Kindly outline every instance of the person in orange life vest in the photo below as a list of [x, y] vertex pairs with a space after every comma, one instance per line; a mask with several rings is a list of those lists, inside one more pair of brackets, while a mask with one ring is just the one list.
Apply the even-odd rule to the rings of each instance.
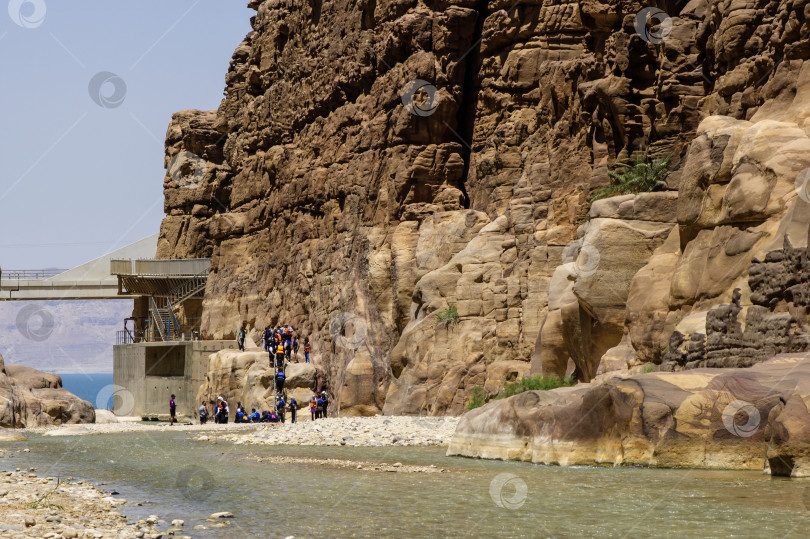
[[279, 343], [276, 350], [276, 369], [283, 369], [285, 355], [284, 346], [282, 343]]

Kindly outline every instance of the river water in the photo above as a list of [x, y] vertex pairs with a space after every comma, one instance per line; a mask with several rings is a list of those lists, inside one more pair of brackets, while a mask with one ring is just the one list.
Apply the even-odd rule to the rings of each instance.
[[[154, 513], [167, 521], [178, 518], [186, 521], [185, 532], [197, 537], [537, 537], [806, 537], [810, 526], [810, 481], [775, 479], [752, 472], [626, 468], [557, 467], [446, 457], [444, 448], [273, 447], [197, 442], [185, 433], [150, 432], [62, 437], [30, 436], [27, 442], [3, 445], [9, 449], [30, 448], [30, 453], [16, 452], [0, 461], [2, 468], [36, 467], [38, 475], [81, 478], [114, 489], [130, 502], [119, 510], [134, 520]], [[291, 456], [439, 466], [448, 470], [442, 473], [388, 473], [312, 464], [259, 463], [252, 456]], [[199, 531], [190, 529], [216, 511], [231, 511], [235, 516], [228, 528]]]

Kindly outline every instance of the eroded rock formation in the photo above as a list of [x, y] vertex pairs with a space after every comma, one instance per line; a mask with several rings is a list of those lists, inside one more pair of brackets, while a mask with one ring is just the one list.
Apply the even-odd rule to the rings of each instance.
[[774, 475], [810, 477], [810, 415], [806, 405], [810, 389], [810, 355], [799, 354], [778, 356], [748, 369], [696, 369], [681, 373], [654, 373], [621, 378], [550, 391], [530, 391], [507, 399], [494, 401], [463, 416], [448, 449], [450, 455], [530, 461], [536, 463], [567, 465], [597, 464], [675, 467], [696, 467], [762, 470], [767, 464]]
[[21, 365], [5, 365], [0, 354], [0, 427], [12, 428], [45, 426], [78, 423], [93, 423], [95, 419], [95, 411], [92, 404], [79, 398], [62, 388], [61, 378], [57, 375], [43, 372]]
[[[772, 249], [807, 224], [807, 203], [795, 194], [795, 179], [810, 163], [807, 124], [808, 35], [804, 1], [660, 3], [672, 23], [665, 30], [639, 25], [636, 15], [645, 5], [634, 2], [383, 1], [354, 3], [251, 0], [253, 30], [235, 52], [226, 79], [226, 95], [218, 111], [176, 113], [167, 132], [165, 206], [158, 257], [213, 256], [203, 311], [203, 333], [212, 338], [232, 337], [243, 321], [255, 335], [268, 324], [289, 323], [312, 340], [314, 361], [323, 366], [332, 399], [345, 414], [399, 413], [428, 414], [459, 413], [474, 385], [495, 394], [503, 382], [531, 372], [574, 371], [585, 381], [606, 370], [636, 368], [646, 361], [660, 363], [675, 329], [688, 337], [705, 326], [706, 312], [730, 301], [733, 289], [740, 288], [742, 306], [750, 304], [747, 275], [753, 257]], [[589, 190], [607, 182], [606, 168], [638, 151], [673, 157], [668, 191], [595, 205], [587, 224]], [[455, 304], [459, 323], [438, 327], [434, 315]]]

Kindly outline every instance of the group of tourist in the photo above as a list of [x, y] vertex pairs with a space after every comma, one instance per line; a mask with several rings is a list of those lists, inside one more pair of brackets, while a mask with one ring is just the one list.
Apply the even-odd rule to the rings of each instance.
[[[292, 327], [288, 325], [281, 325], [277, 327], [267, 326], [262, 334], [262, 347], [264, 351], [269, 352], [270, 355], [271, 365], [274, 359], [278, 363], [285, 360], [298, 362], [298, 354], [300, 347], [298, 334], [294, 332]], [[247, 335], [246, 326], [242, 325], [238, 332], [237, 343], [240, 351], [245, 351], [246, 333]], [[304, 341], [303, 351], [306, 364], [310, 362], [311, 346], [308, 336]]]
[[[293, 396], [285, 400], [284, 386], [286, 379], [286, 366], [293, 361], [298, 362], [299, 337], [290, 325], [281, 325], [277, 327], [266, 326], [262, 338], [262, 347], [269, 355], [270, 366], [275, 370], [274, 379], [276, 394], [274, 410], [265, 410], [260, 413], [254, 407], [249, 414], [241, 402], [237, 403], [235, 423], [284, 423], [286, 419], [286, 411], [289, 406], [292, 423], [296, 423], [298, 404]], [[207, 423], [212, 415], [215, 423], [227, 423], [229, 419], [229, 410], [227, 401], [221, 395], [216, 401], [202, 402], [199, 408], [199, 417], [201, 425]], [[309, 404], [312, 419], [327, 418], [328, 400], [327, 390], [316, 391], [312, 395]], [[246, 325], [239, 328], [237, 341], [240, 350], [245, 351]], [[305, 362], [310, 363], [311, 345], [307, 337], [303, 347]], [[173, 394], [170, 405], [172, 419], [175, 412], [174, 396]], [[213, 408], [209, 411], [208, 404]]]
[[[288, 403], [281, 393], [276, 402], [275, 410], [266, 410], [260, 413], [254, 408], [248, 414], [241, 402], [237, 403], [235, 423], [274, 423], [278, 422], [285, 423], [286, 410], [289, 405], [291, 417], [291, 423], [297, 423], [297, 416], [298, 404], [295, 398], [291, 396]], [[313, 393], [309, 403], [312, 420], [323, 418], [327, 418], [328, 398], [328, 393], [324, 390], [319, 394]], [[223, 397], [219, 396], [215, 404], [213, 399], [210, 403], [214, 411], [213, 416], [215, 424], [227, 424], [229, 419], [229, 410], [228, 403]], [[199, 419], [201, 424], [206, 424], [211, 416], [207, 404], [204, 400], [199, 407]], [[174, 421], [174, 394], [170, 402], [172, 422]]]

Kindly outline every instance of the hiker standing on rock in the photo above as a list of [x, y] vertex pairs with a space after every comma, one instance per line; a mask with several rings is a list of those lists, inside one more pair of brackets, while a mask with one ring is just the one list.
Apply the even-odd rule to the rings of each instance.
[[313, 394], [310, 400], [310, 409], [313, 422], [316, 418], [317, 410], [317, 405], [316, 396]]
[[311, 347], [309, 339], [309, 337], [308, 336], [305, 340], [304, 347], [305, 361], [306, 363], [310, 363], [310, 359]]
[[240, 351], [245, 351], [245, 347], [246, 329], [245, 325], [243, 324], [239, 330], [238, 333], [238, 346]]

